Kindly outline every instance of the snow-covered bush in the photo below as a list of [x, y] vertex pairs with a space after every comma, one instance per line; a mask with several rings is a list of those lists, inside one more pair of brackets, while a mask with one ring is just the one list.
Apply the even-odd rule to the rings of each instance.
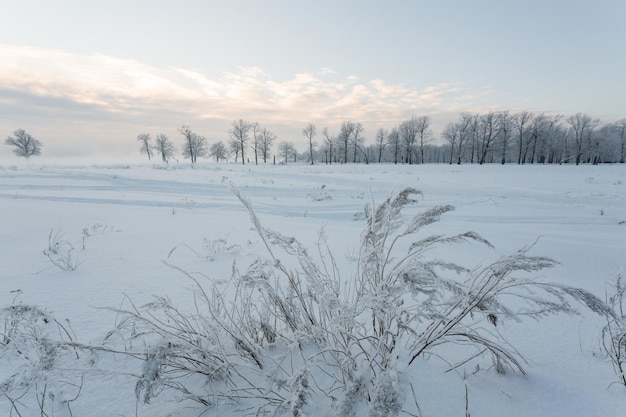
[[328, 192], [325, 184], [323, 184], [315, 190], [315, 191], [308, 194], [308, 198], [313, 202], [318, 202], [332, 199], [331, 195]]
[[80, 265], [78, 254], [71, 243], [64, 238], [64, 234], [60, 231], [52, 229], [51, 230], [48, 237], [48, 247], [43, 252], [48, 258], [53, 265], [62, 270], [67, 271], [73, 271]]
[[[610, 314], [610, 308], [594, 295], [580, 289], [535, 281], [531, 273], [556, 265], [551, 259], [529, 255], [529, 247], [482, 267], [469, 269], [452, 261], [426, 255], [431, 248], [474, 241], [491, 247], [487, 241], [471, 231], [450, 236], [424, 234], [425, 229], [454, 208], [440, 205], [407, 218], [405, 209], [415, 204], [420, 193], [409, 188], [366, 210], [366, 227], [361, 238], [357, 269], [348, 273], [339, 270], [322, 232], [315, 257], [296, 239], [263, 227], [250, 202], [233, 186], [232, 190], [247, 209], [252, 223], [267, 251], [243, 272], [234, 264], [230, 281], [214, 283], [180, 269], [196, 284], [191, 310], [175, 305], [162, 296], [146, 306], [120, 310], [123, 318], [111, 335], [121, 335], [127, 346], [147, 345], [142, 376], [137, 384], [137, 397], [146, 401], [164, 388], [176, 390], [179, 396], [211, 407], [237, 403], [255, 415], [309, 415], [319, 410], [341, 416], [395, 416], [407, 409], [404, 376], [412, 363], [430, 353], [443, 358], [455, 368], [488, 369], [476, 365], [488, 357], [493, 369], [501, 373], [509, 369], [524, 373], [522, 356], [495, 330], [509, 319], [540, 318], [550, 314], [576, 312], [570, 301], [577, 300], [599, 314]], [[463, 348], [453, 350], [457, 356], [445, 358], [448, 343]]]
[[36, 306], [21, 304], [14, 304], [0, 310], [0, 395], [11, 403], [8, 415], [34, 415], [20, 413], [29, 409], [30, 404], [35, 403], [42, 416], [55, 414], [50, 410], [67, 410], [71, 416], [71, 405], [78, 397], [82, 389], [83, 379], [81, 374], [70, 371], [67, 364], [78, 360], [78, 353], [73, 347], [73, 338], [69, 327], [59, 322], [48, 312]]

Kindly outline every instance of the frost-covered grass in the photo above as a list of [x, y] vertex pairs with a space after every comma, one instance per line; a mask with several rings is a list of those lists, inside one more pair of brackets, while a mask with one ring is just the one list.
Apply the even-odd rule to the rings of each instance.
[[[556, 288], [577, 287], [603, 298], [612, 291], [626, 258], [626, 166], [303, 166], [246, 166], [209, 164], [165, 170], [147, 166], [101, 167], [36, 167], [1, 169], [0, 307], [3, 312], [3, 354], [0, 360], [0, 410], [11, 415], [139, 416], [253, 415], [278, 411], [291, 415], [378, 415], [463, 416], [467, 412], [477, 416], [620, 416], [626, 414], [626, 395], [615, 356], [607, 355], [601, 332], [609, 322], [614, 336], [623, 332], [623, 317], [608, 319], [571, 300], [567, 307], [576, 307], [579, 315], [541, 315], [538, 321], [516, 299], [501, 305], [476, 302], [462, 320], [467, 335], [489, 342], [481, 350], [456, 333], [444, 343], [417, 336], [438, 335], [442, 325], [433, 318], [452, 307], [437, 284], [457, 293], [464, 290], [452, 284], [493, 271], [485, 267], [527, 247], [522, 254], [540, 262], [557, 259], [557, 267], [513, 274], [515, 279], [554, 284]], [[398, 294], [398, 283], [365, 274], [380, 264], [381, 253], [363, 248], [373, 207], [406, 188], [421, 190], [417, 205], [405, 205], [401, 219], [408, 221], [421, 213], [440, 216], [422, 237], [460, 236], [471, 230], [492, 244], [432, 245], [421, 239], [420, 263], [448, 270], [438, 282], [425, 274], [400, 283], [417, 286], [430, 304], [412, 304], [409, 294]], [[400, 241], [389, 265], [396, 265], [416, 240]], [[542, 288], [514, 287], [530, 300], [540, 301]], [[369, 305], [369, 310], [347, 317], [356, 305]], [[232, 183], [248, 204], [248, 208], [228, 187]], [[428, 308], [416, 315], [402, 306]], [[304, 285], [304, 278], [315, 276], [325, 279]], [[467, 267], [459, 276], [453, 263]], [[72, 259], [50, 257], [71, 252]], [[167, 401], [187, 396], [186, 402]], [[496, 347], [495, 355], [481, 355]]]

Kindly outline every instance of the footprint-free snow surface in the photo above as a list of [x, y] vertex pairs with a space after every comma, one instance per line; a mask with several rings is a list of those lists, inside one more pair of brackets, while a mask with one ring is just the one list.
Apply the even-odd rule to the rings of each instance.
[[[446, 234], [474, 231], [492, 243], [495, 249], [465, 244], [439, 248], [432, 256], [445, 257], [473, 269], [531, 244], [530, 254], [555, 258], [561, 265], [535, 273], [536, 279], [582, 288], [604, 298], [618, 274], [626, 268], [626, 165], [588, 166], [342, 165], [267, 165], [201, 164], [180, 166], [56, 166], [0, 167], [0, 307], [29, 306], [40, 308], [64, 325], [75, 341], [96, 346], [108, 337], [120, 318], [115, 308], [141, 305], [163, 295], [184, 309], [194, 304], [193, 285], [187, 274], [216, 282], [229, 281], [234, 269], [242, 271], [267, 254], [244, 206], [231, 190], [234, 185], [249, 201], [263, 226], [295, 238], [314, 255], [322, 232], [341, 272], [349, 277], [356, 269], [366, 207], [379, 203], [393, 193], [411, 187], [424, 193], [409, 214], [438, 205], [451, 204], [456, 208], [431, 227], [431, 233]], [[465, 417], [466, 410], [476, 417], [619, 417], [626, 416], [626, 393], [598, 340], [606, 320], [581, 306], [578, 315], [551, 315], [542, 320], [509, 321], [497, 329], [524, 358], [527, 375], [496, 373], [488, 359], [481, 368], [449, 370], [451, 364], [433, 354], [401, 369], [405, 382], [402, 415]], [[0, 360], [0, 415], [47, 416], [197, 416], [254, 415], [259, 410], [232, 401], [205, 408], [194, 402], [175, 402], [170, 392], [164, 389], [147, 404], [136, 400], [137, 376], [146, 370], [124, 357], [93, 356], [91, 369], [73, 369], [67, 381], [54, 381], [45, 376], [25, 373], [17, 367], [31, 360], [6, 347]], [[16, 372], [37, 386], [23, 387], [23, 397], [2, 395]], [[299, 415], [332, 415], [332, 397], [327, 404], [308, 404]], [[7, 346], [12, 322], [0, 322], [0, 342]], [[54, 258], [50, 242], [59, 244], [68, 258]], [[447, 360], [454, 360], [454, 345], [445, 349]], [[295, 415], [286, 406], [284, 415]]]

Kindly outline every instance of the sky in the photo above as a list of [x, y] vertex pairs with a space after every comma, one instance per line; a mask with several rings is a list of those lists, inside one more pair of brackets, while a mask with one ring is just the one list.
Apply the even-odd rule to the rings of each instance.
[[[177, 146], [183, 142], [178, 129], [184, 125], [211, 141], [228, 140], [229, 125], [238, 118], [257, 123], [275, 133], [280, 141], [292, 141], [303, 151], [307, 145], [301, 131], [309, 122], [336, 134], [343, 120], [359, 121], [364, 124], [366, 143], [372, 143], [378, 128], [388, 129], [413, 116], [431, 116], [435, 139], [447, 122], [455, 121], [461, 112], [516, 111], [524, 110], [567, 115], [582, 112], [607, 122], [626, 118], [626, 3], [622, 0], [573, 0], [325, 1], [266, 0], [262, 1], [64, 0], [0, 0], [0, 138], [11, 136], [16, 129], [24, 129], [43, 143], [42, 158], [139, 158], [137, 135], [165, 133]], [[1, 159], [15, 159], [9, 146], [0, 147]]]

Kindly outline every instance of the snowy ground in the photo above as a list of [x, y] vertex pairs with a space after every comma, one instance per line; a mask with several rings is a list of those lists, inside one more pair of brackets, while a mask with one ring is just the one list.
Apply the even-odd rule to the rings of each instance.
[[[411, 186], [424, 192], [419, 208], [451, 203], [457, 209], [443, 218], [433, 231], [449, 233], [473, 230], [492, 242], [496, 250], [451, 246], [451, 258], [469, 266], [483, 264], [532, 243], [531, 253], [556, 258], [562, 266], [539, 272], [540, 279], [584, 288], [603, 298], [610, 282], [626, 266], [626, 166], [465, 166], [321, 165], [253, 166], [201, 164], [195, 167], [111, 166], [75, 167], [56, 166], [0, 167], [0, 309], [15, 304], [36, 305], [49, 310], [58, 320], [68, 320], [79, 342], [97, 344], [115, 324], [116, 314], [98, 307], [117, 307], [130, 299], [139, 306], [155, 295], [166, 295], [179, 304], [191, 303], [189, 279], [162, 261], [218, 279], [228, 279], [234, 259], [243, 268], [264, 250], [243, 206], [227, 187], [232, 182], [250, 200], [263, 225], [298, 238], [305, 246], [313, 247], [323, 227], [341, 268], [348, 270], [354, 265], [363, 223], [364, 206], [373, 200], [380, 202], [392, 192]], [[617, 378], [599, 346], [598, 335], [604, 319], [582, 310], [579, 316], [554, 316], [540, 322], [530, 320], [506, 325], [505, 335], [527, 360], [527, 377], [485, 371], [467, 377], [470, 414], [482, 417], [517, 416], [617, 417], [626, 415], [626, 387], [613, 383]], [[196, 416], [202, 411], [156, 398], [148, 405], [136, 406], [133, 381], [121, 374], [102, 373], [87, 376], [80, 397], [72, 403], [73, 416], [172, 416]], [[434, 358], [413, 364], [406, 372], [412, 382], [422, 416], [463, 416], [465, 412], [465, 385], [458, 375], [444, 372], [448, 365]], [[74, 245], [76, 270], [67, 272], [54, 266], [44, 253], [51, 232]], [[23, 416], [40, 416], [39, 407], [24, 397], [20, 410]], [[17, 415], [6, 400], [0, 397], [0, 415]], [[48, 408], [49, 416], [69, 416], [67, 408]], [[217, 409], [202, 415], [244, 415]], [[0, 382], [9, 376], [0, 368]], [[415, 402], [410, 393], [406, 403]]]

